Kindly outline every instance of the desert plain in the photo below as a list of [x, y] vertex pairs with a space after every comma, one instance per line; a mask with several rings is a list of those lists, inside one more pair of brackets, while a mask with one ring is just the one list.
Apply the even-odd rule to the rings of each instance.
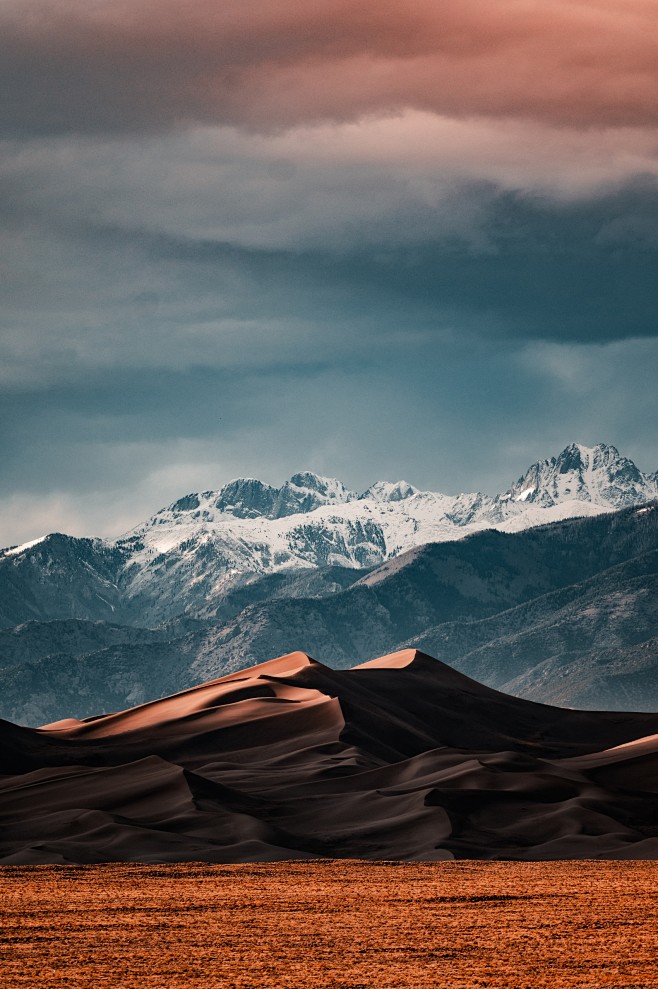
[[0, 869], [0, 983], [4, 989], [106, 989], [273, 989], [363, 989], [367, 987], [539, 989], [546, 987], [645, 989], [658, 985], [658, 864], [650, 861], [506, 862], [449, 861], [426, 863], [322, 860], [232, 865], [180, 864], [157, 865], [15, 866]]

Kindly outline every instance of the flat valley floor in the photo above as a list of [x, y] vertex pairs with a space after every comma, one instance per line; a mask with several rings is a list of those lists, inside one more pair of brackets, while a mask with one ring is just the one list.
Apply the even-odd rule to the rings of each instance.
[[540, 986], [635, 989], [658, 986], [658, 862], [598, 862], [498, 863], [469, 861], [424, 863], [360, 862], [327, 860], [222, 866], [198, 864], [6, 867], [0, 870], [0, 985], [5, 989], [40, 987], [80, 989], [213, 989], [217, 987], [236, 989], [358, 989], [407, 987], [536, 989]]

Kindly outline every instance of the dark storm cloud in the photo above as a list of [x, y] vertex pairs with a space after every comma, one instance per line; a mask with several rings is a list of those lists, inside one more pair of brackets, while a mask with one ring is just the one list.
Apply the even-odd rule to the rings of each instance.
[[487, 219], [482, 231], [486, 247], [479, 249], [454, 237], [429, 243], [346, 248], [339, 252], [318, 249], [299, 251], [245, 248], [223, 243], [183, 241], [162, 237], [150, 241], [151, 256], [177, 263], [199, 287], [224, 278], [227, 271], [240, 272], [245, 290], [240, 296], [240, 311], [254, 318], [265, 312], [280, 319], [293, 313], [324, 322], [360, 321], [361, 326], [422, 328], [427, 331], [450, 328], [489, 338], [543, 339], [556, 341], [597, 342], [658, 335], [656, 316], [658, 256], [658, 183], [647, 179], [594, 201], [562, 204], [476, 188], [461, 194], [485, 199]]
[[0, 0], [0, 256], [0, 459], [1, 544], [34, 537], [51, 528], [112, 535], [184, 493], [249, 473], [277, 483], [305, 466], [363, 488], [380, 476], [438, 489], [504, 489], [533, 459], [554, 453], [571, 440], [614, 442], [648, 471], [658, 466], [656, 365], [658, 238], [658, 65], [653, 0], [536, 3], [532, 0], [376, 0], [274, 0], [191, 0]]
[[[37, 221], [28, 205], [16, 199], [1, 294], [6, 329], [0, 342], [3, 390], [27, 394], [18, 419], [29, 421], [29, 408], [39, 390], [62, 387], [61, 402], [73, 384], [79, 406], [93, 411], [100, 400], [118, 403], [110, 419], [116, 429], [123, 408], [129, 409], [141, 375], [149, 376], [154, 411], [175, 435], [175, 421], [169, 421], [167, 396], [175, 390], [166, 373], [184, 374], [202, 369], [228, 375], [241, 371], [310, 373], [313, 368], [396, 367], [404, 350], [417, 355], [416, 366], [443, 361], [446, 345], [455, 338], [495, 346], [540, 341], [568, 344], [596, 344], [658, 335], [656, 319], [658, 254], [658, 185], [651, 179], [594, 200], [565, 203], [507, 193], [482, 185], [461, 190], [463, 199], [479, 200], [477, 239], [454, 236], [407, 243], [347, 243], [340, 249], [317, 246], [260, 248], [109, 225], [74, 211], [53, 217], [43, 208]], [[232, 386], [218, 384], [230, 405], [248, 420]], [[188, 435], [204, 427], [189, 413], [184, 419]], [[108, 376], [87, 390], [77, 381], [93, 380], [94, 373]], [[153, 428], [152, 415], [141, 405], [144, 431]], [[154, 390], [154, 371], [162, 369], [163, 391]], [[441, 228], [440, 212], [425, 226]], [[93, 418], [94, 428], [104, 429], [101, 418]]]
[[191, 120], [269, 128], [321, 120], [343, 120], [410, 107], [453, 116], [523, 117], [580, 126], [655, 125], [658, 118], [658, 68], [654, 3], [649, 0], [582, 0], [578, 3], [499, 0], [484, 5], [476, 0], [363, 0], [358, 5], [348, 0], [278, 0], [274, 3], [261, 0], [196, 0], [184, 4], [170, 0], [100, 0], [5, 0], [0, 7], [3, 106], [2, 129], [16, 133], [94, 132], [169, 126]]

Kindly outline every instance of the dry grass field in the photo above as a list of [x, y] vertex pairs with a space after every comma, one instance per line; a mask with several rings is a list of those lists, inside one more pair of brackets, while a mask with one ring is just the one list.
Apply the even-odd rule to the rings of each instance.
[[368, 863], [332, 861], [212, 866], [199, 864], [11, 867], [0, 870], [0, 981], [1, 989], [70, 987], [76, 989], [188, 989], [290, 987], [297, 989], [363, 989], [371, 987], [538, 989], [545, 986], [634, 989], [658, 986], [658, 864], [650, 862], [448, 863]]

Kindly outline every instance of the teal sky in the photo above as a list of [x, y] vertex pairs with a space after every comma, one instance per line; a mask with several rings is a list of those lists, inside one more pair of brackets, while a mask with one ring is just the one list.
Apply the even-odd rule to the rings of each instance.
[[0, 543], [7, 546], [53, 530], [114, 536], [189, 490], [212, 488], [242, 474], [277, 483], [302, 468], [339, 477], [355, 489], [384, 477], [442, 491], [505, 489], [533, 460], [556, 453], [571, 441], [613, 443], [647, 472], [658, 468], [658, 47], [650, 2], [590, 0], [579, 5], [515, 3], [373, 4], [267, 2], [177, 3], [0, 1], [0, 81], [7, 98], [0, 119], [1, 308], [0, 327]]

